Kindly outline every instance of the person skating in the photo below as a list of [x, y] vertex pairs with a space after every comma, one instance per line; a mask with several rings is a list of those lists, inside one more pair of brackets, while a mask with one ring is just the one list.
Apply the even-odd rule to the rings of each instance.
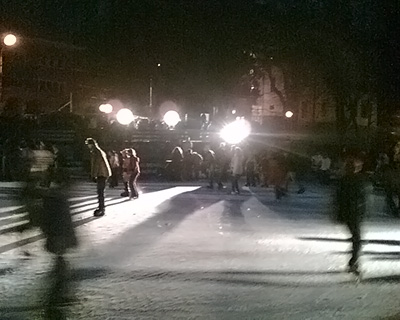
[[101, 149], [96, 141], [92, 138], [87, 138], [85, 142], [89, 149], [91, 154], [91, 178], [95, 180], [97, 185], [98, 204], [98, 208], [94, 212], [94, 216], [103, 216], [105, 213], [105, 209], [104, 192], [106, 184], [107, 179], [111, 176], [111, 169], [107, 158], [107, 154]]
[[235, 147], [230, 165], [231, 172], [232, 186], [232, 193], [240, 194], [239, 181], [240, 178], [243, 173], [244, 161], [244, 157], [242, 149], [239, 147]]
[[359, 272], [359, 256], [361, 248], [361, 224], [365, 209], [365, 203], [364, 178], [362, 172], [363, 161], [358, 156], [347, 156], [344, 163], [344, 171], [338, 182], [337, 193], [337, 220], [345, 224], [348, 228], [352, 237], [352, 254], [348, 264], [348, 272]]
[[118, 180], [120, 173], [120, 166], [118, 153], [115, 151], [113, 150], [108, 152], [108, 157], [111, 169], [112, 174], [109, 180], [109, 187], [112, 188], [117, 187], [118, 185]]
[[139, 164], [140, 160], [136, 153], [136, 149], [128, 148], [123, 151], [123, 172], [124, 190], [121, 194], [121, 196], [135, 199], [139, 197], [137, 185], [137, 179], [140, 174], [140, 168]]

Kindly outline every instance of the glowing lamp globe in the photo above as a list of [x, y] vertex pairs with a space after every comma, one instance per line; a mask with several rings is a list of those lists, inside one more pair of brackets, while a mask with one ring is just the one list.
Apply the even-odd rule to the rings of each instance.
[[113, 106], [110, 104], [102, 104], [99, 106], [99, 110], [104, 113], [108, 114], [112, 112], [113, 110]]
[[119, 123], [123, 125], [128, 125], [134, 120], [134, 116], [131, 110], [124, 108], [122, 109], [120, 109], [116, 115], [116, 118]]
[[230, 144], [237, 144], [239, 143], [249, 136], [251, 132], [251, 126], [249, 122], [244, 119], [238, 119], [233, 122], [227, 125], [221, 130], [220, 135], [224, 141]]
[[293, 112], [292, 111], [288, 111], [285, 113], [285, 117], [290, 118], [293, 116]]
[[168, 126], [173, 127], [177, 125], [181, 120], [180, 116], [179, 116], [178, 112], [171, 110], [166, 112], [163, 118], [164, 121]]
[[12, 34], [8, 34], [4, 37], [3, 42], [4, 44], [8, 46], [12, 46], [16, 44], [17, 40], [16, 36]]

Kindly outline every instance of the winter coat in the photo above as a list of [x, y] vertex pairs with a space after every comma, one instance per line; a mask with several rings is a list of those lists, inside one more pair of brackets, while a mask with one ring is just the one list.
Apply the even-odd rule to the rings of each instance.
[[113, 169], [118, 168], [120, 167], [119, 158], [117, 154], [112, 154], [109, 158], [110, 167]]
[[102, 150], [100, 148], [96, 147], [91, 152], [91, 177], [93, 178], [102, 177], [106, 177], [106, 178], [111, 176], [111, 170], [107, 157], [106, 153]]
[[339, 180], [337, 189], [336, 198], [337, 221], [340, 222], [350, 224], [359, 224], [365, 211], [365, 190], [364, 179], [361, 173], [355, 173], [357, 174], [345, 175]]
[[71, 217], [68, 201], [64, 190], [60, 188], [50, 188], [49, 191], [45, 192], [43, 196], [43, 204], [41, 228], [46, 238], [46, 248], [49, 252], [60, 255], [64, 254], [69, 249], [76, 247], [78, 243]]
[[267, 171], [268, 183], [277, 187], [285, 187], [286, 185], [287, 169], [284, 162], [281, 158], [277, 157], [275, 158], [271, 158], [268, 162], [268, 169]]
[[133, 156], [129, 157], [127, 157], [123, 159], [123, 172], [125, 172], [129, 174], [136, 173], [140, 173], [140, 168], [139, 164], [140, 160], [139, 157]]

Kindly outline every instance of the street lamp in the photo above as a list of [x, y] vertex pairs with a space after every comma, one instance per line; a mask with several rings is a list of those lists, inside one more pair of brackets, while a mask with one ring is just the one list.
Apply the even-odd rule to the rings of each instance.
[[181, 120], [179, 113], [173, 110], [170, 110], [166, 112], [163, 118], [164, 122], [169, 126], [167, 127], [175, 127]]
[[293, 116], [293, 112], [292, 111], [288, 111], [285, 113], [285, 117], [287, 118], [291, 118]]
[[14, 46], [17, 42], [17, 38], [15, 35], [11, 34], [6, 34], [6, 35], [2, 37], [0, 44], [0, 102], [2, 101], [3, 97], [3, 48], [6, 47], [10, 47]]
[[111, 104], [107, 103], [106, 104], [102, 104], [99, 106], [99, 110], [104, 113], [108, 114], [112, 112], [113, 110], [113, 106]]
[[236, 120], [228, 124], [224, 127], [222, 129], [220, 133], [220, 135], [224, 141], [230, 144], [237, 144], [241, 142], [250, 135], [251, 131], [251, 127], [250, 123], [243, 118], [238, 117]]
[[116, 115], [117, 120], [120, 124], [128, 126], [133, 120], [134, 122], [134, 116], [131, 110], [126, 108], [123, 108], [118, 111]]

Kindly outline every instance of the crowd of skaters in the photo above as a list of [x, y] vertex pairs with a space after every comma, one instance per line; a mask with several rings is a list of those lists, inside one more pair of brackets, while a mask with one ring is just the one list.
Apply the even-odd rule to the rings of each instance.
[[[244, 148], [234, 145], [228, 145], [222, 141], [216, 149], [211, 148], [208, 144], [204, 146], [202, 152], [197, 152], [193, 151], [193, 145], [189, 138], [177, 146], [175, 146], [172, 151], [166, 167], [166, 174], [170, 181], [195, 181], [200, 179], [204, 179], [208, 180], [208, 189], [229, 189], [228, 193], [240, 194], [241, 190], [240, 182], [245, 179], [245, 186], [254, 187], [258, 185], [265, 187], [273, 186], [278, 200], [286, 194], [290, 183], [298, 185], [297, 193], [302, 193], [306, 190], [297, 178], [297, 172], [304, 169], [297, 163], [297, 158], [288, 152], [267, 150], [255, 152], [249, 148]], [[227, 188], [227, 183], [231, 185]]]
[[[288, 192], [289, 184], [297, 184], [297, 192], [302, 193], [306, 190], [298, 178], [304, 169], [295, 154], [279, 150], [264, 150], [256, 152], [238, 146], [222, 143], [214, 150], [207, 144], [200, 153], [193, 151], [193, 143], [187, 139], [172, 150], [168, 166], [171, 179], [191, 181], [203, 178], [207, 179], [209, 189], [226, 189], [231, 194], [241, 194], [240, 178], [245, 177], [246, 185], [252, 187], [259, 185], [263, 187], [274, 187], [276, 199], [281, 199]], [[68, 183], [67, 175], [63, 174], [62, 156], [56, 146], [47, 146], [39, 141], [35, 142], [23, 143], [22, 153], [26, 184], [23, 195], [29, 215], [31, 225], [40, 227], [47, 238], [46, 249], [56, 255], [56, 268], [65, 269], [64, 255], [69, 249], [77, 246], [77, 240], [74, 232], [65, 190]], [[361, 224], [365, 208], [365, 184], [364, 165], [367, 156], [363, 152], [344, 150], [334, 165], [327, 153], [317, 153], [309, 159], [310, 168], [316, 175], [321, 184], [328, 184], [333, 173], [337, 174], [336, 201], [336, 219], [347, 226], [352, 236], [352, 254], [347, 266], [351, 272], [359, 272], [359, 258], [361, 247]], [[123, 185], [121, 196], [133, 199], [138, 198], [137, 180], [140, 174], [140, 159], [134, 148], [126, 148], [118, 152], [113, 150], [105, 152], [93, 138], [89, 138], [85, 140], [91, 155], [91, 176], [97, 184], [98, 206], [94, 213], [95, 217], [105, 215], [104, 191], [108, 182], [110, 188], [118, 187], [120, 179]], [[394, 147], [394, 155], [390, 157], [384, 153], [379, 154], [376, 171], [381, 170], [394, 177], [392, 169], [400, 169], [400, 143]], [[395, 192], [394, 187], [386, 183], [392, 179], [385, 179], [387, 192]], [[38, 200], [42, 201], [40, 214], [37, 209]], [[230, 189], [225, 185], [230, 181]]]

